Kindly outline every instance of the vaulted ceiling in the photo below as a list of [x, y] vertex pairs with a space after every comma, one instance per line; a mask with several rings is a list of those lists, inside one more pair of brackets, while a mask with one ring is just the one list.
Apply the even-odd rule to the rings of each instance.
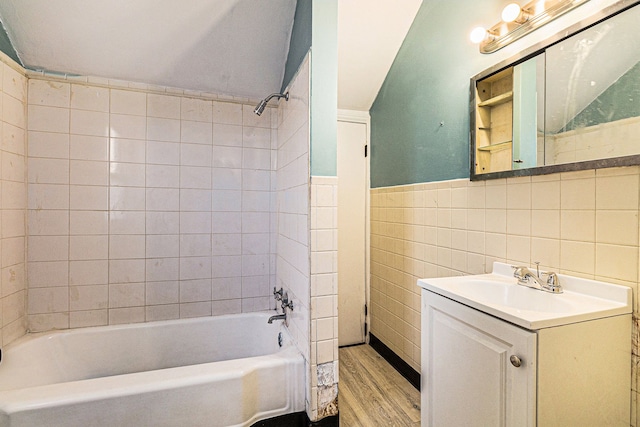
[[[111, 78], [220, 94], [261, 98], [280, 89], [282, 83], [296, 7], [296, 0], [191, 0], [184, 2], [169, 0], [1, 0], [0, 5], [0, 18], [18, 55], [25, 66], [30, 69]], [[395, 0], [339, 0], [339, 108], [368, 110], [372, 103], [420, 5], [423, 0], [403, 0], [400, 4]]]

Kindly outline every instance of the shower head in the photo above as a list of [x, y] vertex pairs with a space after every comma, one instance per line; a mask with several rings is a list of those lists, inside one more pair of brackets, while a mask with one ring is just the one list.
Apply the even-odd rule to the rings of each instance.
[[267, 101], [263, 99], [260, 102], [256, 107], [253, 112], [259, 116], [262, 114], [267, 105]]
[[284, 97], [287, 102], [289, 98], [289, 92], [287, 92], [283, 94], [281, 93], [274, 93], [265, 98], [266, 99], [261, 100], [254, 110], [254, 113], [258, 115], [259, 116], [263, 113], [268, 103], [271, 99], [275, 97], [279, 99]]

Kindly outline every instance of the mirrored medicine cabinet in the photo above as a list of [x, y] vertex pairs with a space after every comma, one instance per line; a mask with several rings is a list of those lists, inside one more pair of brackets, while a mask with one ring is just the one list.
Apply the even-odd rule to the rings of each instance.
[[476, 180], [552, 173], [557, 172], [640, 164], [640, 2], [623, 0], [615, 4], [589, 20], [581, 22], [565, 31], [509, 60], [502, 62], [472, 78], [470, 100], [471, 179]]

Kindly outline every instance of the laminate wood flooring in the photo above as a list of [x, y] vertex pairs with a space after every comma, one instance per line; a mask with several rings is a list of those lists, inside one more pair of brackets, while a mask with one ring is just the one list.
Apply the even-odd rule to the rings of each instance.
[[420, 393], [369, 345], [359, 346], [347, 347], [339, 349], [339, 410], [341, 427], [420, 427]]

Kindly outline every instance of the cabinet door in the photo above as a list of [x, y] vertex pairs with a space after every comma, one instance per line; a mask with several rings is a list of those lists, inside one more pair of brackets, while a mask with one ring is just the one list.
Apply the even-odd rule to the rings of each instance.
[[[536, 421], [535, 408], [536, 366], [536, 334], [503, 321], [431, 292], [423, 290], [422, 315], [422, 426], [534, 426]], [[517, 356], [521, 365], [517, 368], [510, 360], [510, 356]]]

